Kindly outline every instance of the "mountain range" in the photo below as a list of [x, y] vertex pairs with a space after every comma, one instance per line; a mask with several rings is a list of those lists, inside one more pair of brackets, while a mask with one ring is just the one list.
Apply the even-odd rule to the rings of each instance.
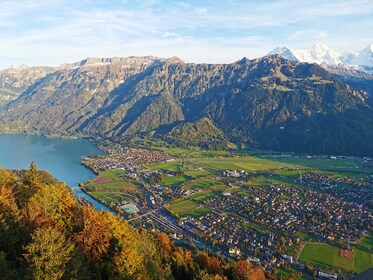
[[309, 49], [297, 50], [292, 50], [285, 46], [278, 47], [267, 54], [270, 55], [277, 54], [287, 59], [303, 62], [322, 64], [323, 63], [330, 65], [342, 65], [349, 66], [357, 70], [363, 71], [369, 73], [373, 74], [373, 44], [372, 44], [361, 50], [357, 51], [353, 53], [350, 52], [340, 53], [329, 48], [325, 44], [317, 43]]
[[200, 64], [186, 63], [175, 57], [168, 59], [155, 57], [89, 58], [77, 63], [65, 64], [57, 68], [33, 67], [22, 67], [16, 71], [7, 69], [0, 72], [1, 90], [0, 95], [13, 94], [14, 100], [6, 102], [0, 110], [0, 133], [39, 133], [49, 135], [109, 138], [117, 141], [135, 135], [153, 135], [179, 145], [198, 145], [205, 148], [224, 148], [233, 143], [242, 147], [314, 153], [373, 156], [373, 116], [371, 92], [353, 85], [336, 74], [317, 65], [286, 59], [278, 55], [271, 55], [259, 59], [249, 60], [245, 58], [231, 64]]

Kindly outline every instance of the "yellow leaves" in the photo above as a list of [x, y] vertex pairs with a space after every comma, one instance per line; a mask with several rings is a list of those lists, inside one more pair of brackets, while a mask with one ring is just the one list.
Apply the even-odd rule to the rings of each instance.
[[15, 203], [15, 199], [13, 191], [9, 188], [2, 186], [0, 188], [0, 210], [3, 211], [7, 209], [11, 209]]
[[144, 253], [146, 252], [141, 252], [142, 241], [146, 243], [146, 237], [142, 240], [139, 236], [139, 232], [118, 217], [113, 215], [112, 213], [107, 213], [106, 217], [109, 224], [111, 235], [113, 241], [116, 245], [113, 260], [115, 267], [117, 273], [124, 275], [132, 276], [137, 272], [143, 268], [144, 262]]
[[11, 187], [15, 185], [16, 179], [12, 171], [8, 170], [0, 170], [0, 186], [9, 187]]
[[12, 189], [1, 185], [0, 190], [0, 213], [4, 214], [7, 213], [12, 219], [17, 220], [19, 219], [19, 209], [16, 203], [16, 201], [14, 193]]
[[136, 249], [136, 248], [127, 247], [123, 247], [114, 257], [113, 260], [116, 270], [119, 274], [131, 276], [137, 272], [141, 267], [143, 262], [143, 258], [138, 253]]

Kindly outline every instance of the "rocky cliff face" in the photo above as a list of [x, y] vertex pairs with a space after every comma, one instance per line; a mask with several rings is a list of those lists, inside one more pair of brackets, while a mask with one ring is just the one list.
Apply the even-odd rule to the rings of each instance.
[[[337, 79], [318, 65], [290, 61], [275, 55], [260, 59], [250, 60], [244, 59], [231, 64], [193, 64], [185, 63], [176, 58], [166, 60], [152, 57], [134, 58], [90, 59], [74, 64], [66, 65], [25, 90], [19, 98], [4, 107], [1, 112], [0, 127], [3, 132], [33, 132], [63, 135], [79, 135], [99, 137], [115, 137], [115, 139], [137, 133], [153, 133], [164, 134], [175, 141], [175, 136], [188, 134], [186, 130], [202, 126], [209, 131], [221, 131], [219, 138], [258, 148], [263, 148], [321, 153], [355, 154], [364, 155], [373, 154], [373, 114], [364, 92], [359, 91]], [[209, 121], [197, 122], [206, 116]]]
[[21, 93], [29, 87], [37, 82], [49, 74], [54, 72], [57, 68], [49, 67], [29, 67], [25, 65], [20, 66], [16, 67], [15, 66], [8, 69], [2, 70], [0, 72], [0, 106], [2, 106], [17, 98]]

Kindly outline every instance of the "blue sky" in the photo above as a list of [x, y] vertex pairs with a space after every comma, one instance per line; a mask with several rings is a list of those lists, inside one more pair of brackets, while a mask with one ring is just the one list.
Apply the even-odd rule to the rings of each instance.
[[102, 57], [151, 55], [165, 57], [177, 56], [188, 62], [226, 63], [235, 61], [243, 57], [253, 58], [263, 56], [278, 45], [285, 45], [294, 49], [308, 48], [320, 41], [336, 51], [356, 51], [373, 43], [373, 0], [347, 0], [326, 1], [316, 0], [308, 1], [294, 0], [282, 1], [278, 0], [268, 1], [235, 0], [191, 1], [144, 0], [140, 1], [120, 0], [112, 1], [106, 0], [0, 0], [0, 68], [5, 68], [15, 64], [42, 65], [60, 65], [61, 63], [78, 61], [91, 56]]

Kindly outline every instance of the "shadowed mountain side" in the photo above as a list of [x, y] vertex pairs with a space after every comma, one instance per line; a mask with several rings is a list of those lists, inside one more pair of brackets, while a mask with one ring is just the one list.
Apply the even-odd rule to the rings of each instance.
[[[320, 153], [373, 155], [373, 146], [368, 144], [371, 135], [373, 119], [372, 109], [364, 92], [356, 90], [317, 65], [290, 61], [275, 55], [253, 60], [244, 59], [230, 64], [196, 64], [186, 63], [174, 58], [166, 60], [151, 58], [127, 58], [101, 65], [96, 61], [86, 62], [72, 69], [68, 68], [52, 74], [29, 94], [25, 94], [3, 108], [0, 119], [2, 132], [34, 132], [61, 135], [79, 135], [99, 137], [113, 137], [117, 139], [138, 133], [172, 133], [164, 136], [178, 144], [185, 143], [186, 129], [196, 129], [196, 135], [201, 136], [199, 127], [205, 127], [197, 122], [208, 115], [211, 123], [207, 126], [212, 139], [222, 138], [235, 143], [262, 148]], [[216, 133], [217, 138], [212, 137], [212, 133]], [[178, 124], [178, 128], [171, 132]]]

